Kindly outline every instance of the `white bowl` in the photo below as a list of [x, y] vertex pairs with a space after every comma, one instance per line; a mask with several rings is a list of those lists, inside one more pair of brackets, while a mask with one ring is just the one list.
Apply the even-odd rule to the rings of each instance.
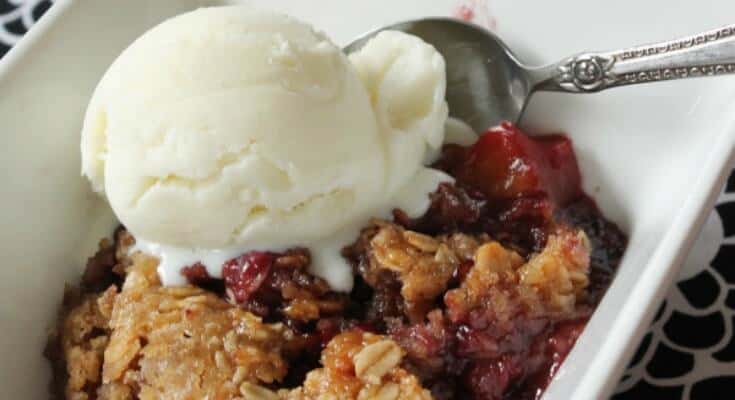
[[[225, 2], [186, 0], [81, 0], [57, 2], [30, 33], [0, 63], [0, 120], [4, 127], [0, 179], [2, 184], [0, 298], [0, 384], [4, 398], [46, 399], [46, 383], [51, 375], [41, 353], [66, 282], [77, 282], [85, 258], [93, 252], [93, 243], [115, 224], [106, 206], [95, 198], [80, 175], [78, 143], [83, 112], [96, 82], [115, 56], [140, 33], [167, 17], [202, 5], [221, 4]], [[735, 77], [719, 77], [619, 89], [595, 95], [540, 94], [534, 97], [524, 124], [540, 131], [565, 131], [574, 139], [588, 192], [595, 196], [604, 212], [631, 234], [629, 247], [617, 276], [581, 338], [545, 395], [547, 399], [597, 399], [609, 395], [661, 296], [673, 278], [715, 196], [729, 164], [735, 139], [732, 109]], [[580, 50], [614, 48], [670, 38], [730, 23], [735, 3], [725, 0], [708, 2], [706, 8], [695, 2], [618, 0], [613, 4], [592, 6], [589, 1], [542, 2], [530, 0], [492, 0], [489, 10], [481, 0], [468, 0], [480, 23], [497, 24], [497, 32], [526, 62], [551, 62]], [[385, 0], [375, 1], [313, 0], [260, 0], [247, 2], [284, 11], [311, 22], [342, 43], [367, 30], [397, 20], [429, 15], [452, 15], [460, 5], [454, 0]]]

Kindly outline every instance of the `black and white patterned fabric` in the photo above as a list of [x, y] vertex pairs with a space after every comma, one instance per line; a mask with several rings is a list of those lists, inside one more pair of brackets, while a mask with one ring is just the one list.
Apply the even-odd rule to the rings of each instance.
[[643, 339], [624, 376], [614, 400], [643, 399], [685, 399], [698, 400], [735, 399], [735, 264], [735, 184], [735, 171], [729, 178], [693, 249], [684, 264], [678, 281], [661, 306], [649, 331]]
[[[715, 208], [709, 218], [698, 241], [684, 265], [680, 278], [661, 306], [648, 332], [643, 339], [612, 400], [655, 400], [659, 399], [724, 400], [735, 400], [735, 181], [734, 172], [730, 177]], [[0, 0], [0, 56], [4, 55], [27, 31], [51, 5], [51, 0]]]
[[4, 55], [27, 31], [43, 14], [51, 5], [51, 0], [0, 0], [0, 56]]

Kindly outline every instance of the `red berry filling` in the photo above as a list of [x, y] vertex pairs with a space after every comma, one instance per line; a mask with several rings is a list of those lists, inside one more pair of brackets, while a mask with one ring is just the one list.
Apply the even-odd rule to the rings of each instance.
[[495, 128], [490, 129], [480, 137], [476, 144], [469, 148], [465, 156], [451, 171], [458, 181], [482, 192], [486, 198], [496, 200], [507, 199], [548, 197], [555, 205], [564, 206], [581, 195], [580, 185], [581, 177], [570, 140], [562, 135], [553, 135], [531, 139], [514, 126], [507, 122]]
[[242, 255], [226, 262], [223, 267], [222, 274], [227, 288], [232, 294], [235, 301], [240, 302], [245, 302], [256, 292], [265, 281], [269, 274], [275, 258], [273, 254], [268, 252], [257, 252], [253, 251]]

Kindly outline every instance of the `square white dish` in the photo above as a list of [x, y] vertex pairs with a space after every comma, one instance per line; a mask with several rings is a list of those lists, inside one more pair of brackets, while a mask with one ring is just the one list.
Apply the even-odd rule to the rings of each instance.
[[[96, 240], [108, 233], [114, 223], [106, 206], [93, 195], [79, 172], [79, 135], [83, 113], [100, 75], [125, 46], [145, 30], [169, 16], [204, 5], [239, 3], [235, 1], [173, 0], [82, 0], [57, 2], [42, 20], [0, 63], [0, 123], [4, 124], [0, 181], [4, 192], [0, 218], [4, 267], [0, 272], [0, 355], [0, 382], [5, 398], [45, 399], [49, 372], [41, 353], [66, 282], [77, 282], [85, 258], [92, 253]], [[564, 131], [574, 139], [587, 191], [597, 199], [603, 211], [631, 235], [629, 247], [617, 276], [590, 323], [547, 392], [545, 399], [597, 399], [610, 393], [662, 295], [674, 277], [730, 165], [735, 137], [734, 117], [735, 80], [735, 76], [625, 88], [594, 95], [538, 94], [532, 101], [524, 124], [542, 132]], [[494, 0], [488, 5], [480, 0], [376, 0], [368, 1], [320, 0], [260, 0], [243, 2], [286, 12], [316, 25], [342, 44], [361, 33], [389, 22], [428, 15], [452, 15], [460, 5], [474, 7], [478, 22], [494, 25], [497, 33], [525, 62], [543, 64], [585, 49], [613, 49], [688, 34], [726, 24], [735, 10], [735, 3], [720, 0], [704, 8], [694, 3], [622, 0], [609, 7], [591, 7], [587, 1], [541, 2], [530, 0]]]

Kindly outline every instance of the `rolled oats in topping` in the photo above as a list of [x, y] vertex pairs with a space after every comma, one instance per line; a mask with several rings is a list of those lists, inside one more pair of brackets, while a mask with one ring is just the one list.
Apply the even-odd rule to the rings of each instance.
[[240, 393], [243, 397], [243, 400], [278, 400], [279, 396], [274, 392], [269, 389], [263, 387], [259, 385], [248, 382], [244, 382], [240, 387]]
[[65, 395], [69, 399], [115, 399], [200, 398], [235, 399], [249, 382], [269, 384], [284, 379], [288, 366], [281, 353], [288, 339], [287, 329], [281, 324], [265, 324], [257, 317], [226, 302], [214, 294], [195, 287], [161, 287], [156, 272], [157, 260], [136, 252], [128, 261], [126, 280], [120, 292], [114, 285], [100, 295], [87, 297], [65, 317], [60, 330], [60, 358], [67, 365]]
[[365, 230], [362, 235], [368, 235], [367, 257], [362, 268], [366, 271], [363, 276], [371, 287], [381, 286], [377, 278], [382, 271], [392, 271], [401, 285], [400, 293], [404, 303], [405, 314], [410, 320], [418, 322], [424, 319], [427, 312], [433, 307], [436, 300], [447, 288], [452, 278], [463, 263], [471, 262], [471, 258], [480, 242], [476, 238], [459, 233], [434, 237], [407, 230], [395, 224], [383, 221], [375, 221], [376, 230]]
[[487, 309], [492, 310], [496, 318], [503, 321], [512, 319], [519, 312], [533, 316], [560, 314], [567, 314], [572, 318], [576, 301], [584, 296], [584, 288], [588, 285], [589, 263], [589, 242], [582, 231], [576, 232], [563, 230], [548, 238], [546, 247], [527, 262], [519, 255], [495, 242], [486, 243], [479, 248], [475, 255], [475, 264], [460, 287], [447, 292], [445, 296], [450, 318], [456, 322], [465, 320], [474, 309]]
[[400, 364], [403, 355], [401, 350], [396, 343], [391, 340], [383, 340], [370, 344], [366, 346], [358, 353], [353, 358], [356, 376], [366, 382], [375, 384], [381, 381], [381, 377]]
[[322, 368], [311, 371], [302, 386], [287, 393], [284, 397], [291, 400], [322, 399], [387, 399], [428, 400], [432, 398], [429, 392], [421, 386], [417, 378], [399, 366], [403, 352], [395, 342], [379, 335], [357, 331], [350, 331], [340, 334], [331, 340], [322, 354]]

